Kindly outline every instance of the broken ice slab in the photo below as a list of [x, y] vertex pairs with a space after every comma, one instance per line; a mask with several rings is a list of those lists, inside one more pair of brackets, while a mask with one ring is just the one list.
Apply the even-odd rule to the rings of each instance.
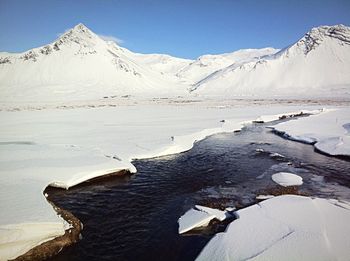
[[207, 226], [211, 220], [216, 219], [220, 221], [222, 221], [226, 219], [227, 218], [232, 216], [232, 212], [236, 209], [234, 208], [228, 208], [224, 211], [203, 206], [197, 205], [193, 208], [188, 211], [182, 216], [180, 217], [178, 221], [179, 225], [179, 234], [185, 233], [195, 228]]
[[178, 221], [179, 225], [179, 234], [182, 234], [187, 232], [197, 227], [207, 226], [211, 220], [215, 218], [215, 215], [206, 213], [206, 212], [201, 211], [193, 209], [188, 210], [183, 216], [180, 217]]

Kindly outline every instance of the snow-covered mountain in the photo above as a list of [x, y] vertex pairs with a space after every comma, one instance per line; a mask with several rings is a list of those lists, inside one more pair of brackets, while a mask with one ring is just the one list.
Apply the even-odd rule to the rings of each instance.
[[167, 74], [173, 76], [175, 76], [178, 71], [187, 66], [191, 63], [193, 62], [193, 60], [174, 57], [164, 54], [144, 54], [134, 53], [134, 59], [140, 63], [152, 69], [153, 70], [160, 72], [162, 74]]
[[105, 41], [82, 24], [79, 24], [50, 44], [18, 54], [0, 52], [0, 101], [56, 101], [101, 99], [103, 97], [118, 97], [126, 95], [145, 97], [184, 96], [193, 94], [203, 96], [231, 97], [236, 96], [256, 96], [260, 97], [283, 96], [311, 97], [322, 96], [329, 97], [350, 96], [350, 28], [344, 25], [324, 26], [314, 28], [293, 45], [281, 50], [270, 48], [241, 50], [231, 53], [212, 55], [204, 55], [195, 60], [184, 59], [162, 54], [143, 54], [135, 53], [112, 42]]
[[314, 28], [294, 44], [272, 55], [266, 56], [251, 62], [233, 64], [212, 74], [193, 85], [192, 91], [199, 94], [206, 95], [233, 96], [252, 95], [261, 97], [272, 96], [278, 96], [337, 97], [350, 96], [350, 28], [343, 25], [337, 25], [333, 26], [323, 26]]
[[236, 51], [231, 53], [227, 53], [216, 55], [205, 55], [201, 56], [197, 59], [181, 69], [175, 75], [191, 84], [195, 84], [205, 78], [209, 75], [219, 70], [231, 65], [244, 63], [257, 60], [264, 56], [273, 54], [279, 51], [278, 49], [270, 48], [263, 48], [261, 49], [244, 49]]
[[175, 95], [188, 93], [187, 86], [182, 85], [153, 69], [145, 63], [140, 63], [136, 55], [112, 42], [105, 41], [82, 24], [79, 24], [72, 29], [65, 33], [52, 43], [42, 47], [36, 48], [20, 54], [0, 53], [0, 90], [2, 98], [28, 100], [87, 99], [95, 99], [110, 95], [126, 95], [130, 94], [143, 95]]

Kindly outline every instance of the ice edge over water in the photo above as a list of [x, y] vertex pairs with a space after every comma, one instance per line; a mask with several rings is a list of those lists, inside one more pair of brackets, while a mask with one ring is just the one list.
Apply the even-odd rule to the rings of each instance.
[[312, 115], [306, 119], [299, 119], [296, 121], [290, 121], [281, 123], [273, 128], [276, 133], [288, 139], [313, 145], [315, 149], [330, 156], [337, 156], [350, 157], [350, 142], [349, 127], [350, 121], [349, 117], [350, 113], [350, 109], [326, 109], [323, 114]]
[[76, 173], [68, 180], [56, 180], [47, 185], [59, 188], [68, 189], [89, 180], [106, 175], [112, 174], [125, 169], [131, 173], [137, 173], [137, 169], [132, 163], [133, 160], [140, 159], [154, 158], [164, 156], [176, 154], [190, 150], [196, 142], [200, 141], [210, 136], [221, 133], [230, 133], [235, 131], [239, 131], [244, 127], [256, 121], [270, 122], [281, 119], [284, 116], [301, 115], [299, 113], [312, 115], [320, 113], [324, 111], [324, 108], [319, 110], [304, 110], [282, 114], [260, 116], [258, 119], [254, 119], [238, 122], [234, 120], [225, 120], [221, 127], [205, 129], [194, 133], [178, 136], [172, 136], [172, 143], [160, 149], [156, 149], [145, 154], [143, 154], [132, 156], [127, 160], [123, 159], [119, 159], [118, 165], [114, 168], [100, 169], [93, 171], [84, 171]]

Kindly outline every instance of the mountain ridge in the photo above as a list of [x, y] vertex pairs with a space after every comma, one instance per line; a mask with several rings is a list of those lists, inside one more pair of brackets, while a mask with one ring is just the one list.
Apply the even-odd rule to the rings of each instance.
[[350, 95], [350, 76], [348, 72], [350, 69], [350, 45], [348, 41], [350, 38], [350, 28], [343, 25], [336, 25], [334, 26], [323, 26], [313, 28], [297, 41], [293, 44], [275, 53], [256, 60], [234, 66], [229, 66], [221, 70], [210, 75], [199, 82], [192, 86], [191, 91], [206, 95], [215, 95], [216, 92], [222, 95], [242, 96], [262, 96], [268, 93], [295, 96], [301, 95], [318, 96], [337, 95], [335, 96]]
[[95, 99], [110, 95], [165, 96], [191, 95], [190, 93], [201, 96], [262, 96], [314, 95], [323, 91], [323, 95], [350, 95], [350, 75], [346, 72], [350, 71], [350, 28], [344, 25], [324, 26], [314, 27], [293, 44], [281, 50], [270, 47], [259, 49], [244, 49], [229, 53], [214, 55], [203, 55], [194, 60], [179, 58], [164, 54], [145, 54], [135, 53], [110, 41], [105, 41], [83, 24], [81, 23], [64, 33], [51, 43], [20, 53], [0, 52], [0, 92], [10, 100], [40, 100], [71, 99]]

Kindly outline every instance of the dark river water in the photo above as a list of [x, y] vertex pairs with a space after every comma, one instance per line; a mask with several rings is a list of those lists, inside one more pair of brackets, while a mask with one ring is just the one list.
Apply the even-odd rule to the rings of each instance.
[[[77, 244], [64, 250], [51, 260], [194, 260], [213, 235], [208, 234], [185, 236], [178, 235], [178, 218], [196, 204], [215, 206], [229, 206], [244, 207], [256, 202], [255, 197], [260, 194], [268, 194], [278, 187], [271, 179], [271, 175], [279, 171], [287, 171], [295, 173], [303, 177], [304, 183], [299, 189], [302, 194], [346, 199], [350, 199], [350, 161], [327, 156], [314, 152], [313, 146], [287, 140], [276, 135], [262, 125], [247, 128], [239, 133], [221, 134], [215, 135], [197, 143], [190, 151], [175, 155], [145, 160], [133, 161], [139, 172], [131, 177], [113, 177], [100, 181], [84, 184], [68, 190], [49, 190], [50, 198], [59, 206], [70, 211], [84, 223], [82, 238]], [[282, 155], [270, 155], [277, 152]]]

